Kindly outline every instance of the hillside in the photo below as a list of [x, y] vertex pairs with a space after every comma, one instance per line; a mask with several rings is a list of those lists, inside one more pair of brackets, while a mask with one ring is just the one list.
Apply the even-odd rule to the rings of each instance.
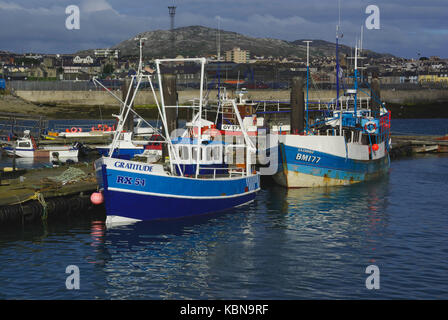
[[[270, 38], [259, 38], [251, 37], [234, 32], [220, 30], [221, 53], [231, 49], [236, 46], [250, 51], [251, 55], [263, 56], [284, 57], [289, 56], [304, 57], [306, 54], [306, 47], [302, 40], [288, 41]], [[192, 56], [201, 56], [217, 54], [218, 31], [217, 29], [200, 26], [191, 26], [174, 29], [175, 37], [175, 55]], [[143, 37], [147, 38], [143, 51], [144, 55], [148, 57], [166, 57], [173, 56], [171, 44], [171, 32], [168, 30], [155, 30], [141, 33], [110, 48], [113, 49], [119, 49], [121, 56], [137, 55], [138, 51], [135, 37]], [[313, 40], [310, 49], [311, 55], [318, 56], [331, 56], [335, 54], [335, 44], [333, 43], [321, 40]], [[368, 57], [374, 57], [391, 56], [381, 54], [366, 50], [365, 53]], [[350, 54], [351, 48], [347, 46], [341, 46], [341, 53]], [[79, 53], [91, 53], [90, 49]]]

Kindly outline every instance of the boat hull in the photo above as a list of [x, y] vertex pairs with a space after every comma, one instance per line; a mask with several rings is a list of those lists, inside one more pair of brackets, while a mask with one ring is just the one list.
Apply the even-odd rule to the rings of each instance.
[[[279, 149], [279, 170], [273, 177], [275, 182], [285, 187], [291, 188], [335, 186], [348, 185], [373, 179], [388, 173], [390, 166], [390, 161], [389, 154], [383, 144], [377, 155], [373, 156], [369, 160], [368, 146], [362, 146], [366, 148], [357, 154], [353, 151], [351, 156], [349, 156], [350, 152], [344, 141], [338, 145], [338, 141], [337, 137], [331, 137], [333, 141], [327, 144], [321, 144], [291, 143], [280, 143], [278, 147]], [[327, 137], [321, 137], [324, 141]], [[368, 155], [363, 155], [363, 151]], [[354, 158], [356, 155], [358, 159]]]
[[16, 150], [12, 147], [5, 147], [4, 149], [7, 154], [11, 156], [26, 158], [40, 158], [44, 159], [65, 158], [69, 158], [78, 157], [79, 149], [67, 149], [69, 148], [59, 149], [55, 148], [49, 149], [24, 149], [16, 148]]
[[253, 201], [260, 188], [259, 175], [221, 179], [199, 179], [165, 175], [161, 165], [149, 165], [131, 161], [109, 158], [101, 158], [95, 162], [96, 173], [99, 186], [103, 193], [107, 216], [117, 216], [134, 220], [147, 220], [179, 218], [221, 211], [242, 205]]
[[[112, 157], [115, 158], [121, 159], [128, 160], [132, 159], [135, 156], [141, 154], [144, 152], [144, 147], [139, 147], [135, 148], [116, 148], [113, 153]], [[97, 147], [96, 149], [100, 154], [102, 156], [107, 156], [109, 152], [109, 147]]]
[[218, 199], [213, 198], [209, 199], [202, 199], [180, 198], [168, 196], [159, 196], [114, 190], [106, 190], [104, 194], [106, 211], [108, 216], [112, 216], [123, 217], [139, 221], [149, 220], [168, 219], [180, 218], [221, 211], [246, 204], [255, 200], [255, 192], [237, 197]]

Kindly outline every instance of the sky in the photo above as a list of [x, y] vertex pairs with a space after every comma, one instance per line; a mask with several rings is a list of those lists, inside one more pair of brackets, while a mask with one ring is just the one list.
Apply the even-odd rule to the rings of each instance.
[[[175, 27], [198, 25], [216, 28], [220, 25], [220, 29], [237, 32], [251, 37], [273, 38], [291, 41], [299, 39], [320, 39], [334, 42], [339, 18], [338, 1], [341, 5], [340, 18], [343, 36], [341, 43], [352, 47], [360, 37], [362, 24], [364, 25], [363, 40], [363, 47], [381, 53], [387, 53], [406, 58], [417, 58], [421, 56], [439, 56], [448, 59], [448, 0], [237, 0], [59, 0], [0, 0], [0, 50], [22, 53], [30, 52], [47, 53], [73, 53], [81, 50], [97, 48], [108, 48], [141, 32], [171, 28], [167, 5], [176, 5]], [[76, 5], [79, 9], [79, 29], [66, 29], [66, 8], [71, 5]], [[375, 5], [379, 10], [379, 29], [368, 29], [365, 24], [371, 13], [366, 13], [366, 8], [370, 5]]]

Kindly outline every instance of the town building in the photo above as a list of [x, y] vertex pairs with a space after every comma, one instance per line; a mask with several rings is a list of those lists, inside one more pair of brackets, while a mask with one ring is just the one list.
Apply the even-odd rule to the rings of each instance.
[[250, 52], [247, 50], [242, 50], [242, 49], [238, 47], [234, 47], [232, 50], [226, 51], [225, 55], [226, 57], [226, 61], [228, 62], [241, 63], [246, 63], [249, 61], [250, 57]]

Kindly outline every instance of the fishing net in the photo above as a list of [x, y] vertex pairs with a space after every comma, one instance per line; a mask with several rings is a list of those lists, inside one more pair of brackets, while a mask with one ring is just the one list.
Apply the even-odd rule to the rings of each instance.
[[70, 183], [81, 181], [86, 179], [89, 176], [82, 170], [74, 167], [70, 167], [61, 174], [59, 176], [51, 177], [46, 178], [54, 182], [63, 184], [64, 185]]

